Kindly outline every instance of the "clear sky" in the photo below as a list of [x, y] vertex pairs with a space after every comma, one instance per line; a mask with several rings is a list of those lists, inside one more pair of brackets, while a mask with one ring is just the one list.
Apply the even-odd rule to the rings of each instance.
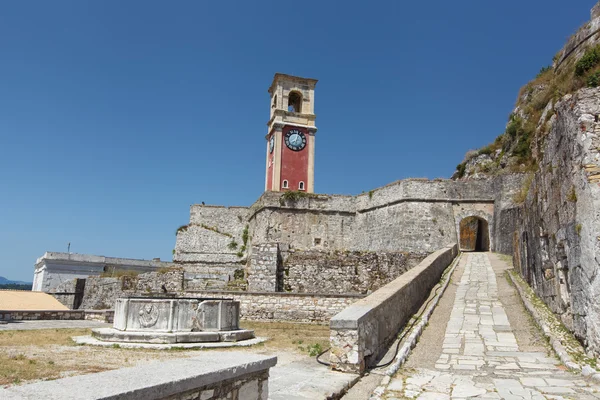
[[68, 241], [73, 252], [123, 257], [170, 260], [177, 226], [188, 223], [190, 204], [250, 205], [264, 192], [266, 123], [269, 115], [268, 89], [275, 71], [318, 79], [315, 102], [317, 118], [315, 189], [318, 193], [357, 194], [406, 177], [449, 177], [467, 150], [485, 145], [502, 132], [520, 87], [551, 61], [571, 33], [588, 20], [594, 0], [325, 1], [45, 1], [4, 1], [0, 6], [0, 276], [31, 282], [35, 260], [46, 251], [66, 251]]

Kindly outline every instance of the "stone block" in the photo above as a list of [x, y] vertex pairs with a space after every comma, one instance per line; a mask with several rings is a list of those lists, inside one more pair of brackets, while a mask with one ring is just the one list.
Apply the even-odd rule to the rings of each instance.
[[184, 398], [189, 395], [193, 398], [200, 398], [204, 394], [219, 392], [220, 398], [231, 398], [243, 388], [244, 400], [261, 400], [266, 398], [264, 382], [268, 380], [268, 370], [277, 363], [277, 358], [237, 352], [225, 352], [216, 357], [208, 353], [196, 357], [148, 363], [140, 366], [71, 377], [50, 381], [46, 381], [0, 389], [0, 398], [9, 400], [16, 399], [41, 399], [53, 400], [76, 399], [87, 399], [91, 400], [113, 398], [154, 400]]

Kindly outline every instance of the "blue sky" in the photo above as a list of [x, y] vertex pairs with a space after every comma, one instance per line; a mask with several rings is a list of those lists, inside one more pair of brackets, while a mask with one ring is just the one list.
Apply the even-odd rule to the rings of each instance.
[[264, 190], [265, 138], [269, 109], [268, 87], [275, 71], [319, 79], [316, 90], [317, 125], [315, 190], [320, 193], [356, 194], [407, 177], [449, 177], [468, 149], [482, 147], [502, 132], [520, 87], [546, 65], [574, 31], [587, 20], [594, 0], [414, 1], [308, 1], [294, 2], [256, 1], [70, 1], [1, 2], [0, 14], [0, 276], [31, 281], [35, 260], [46, 251], [66, 251], [68, 241], [73, 252], [148, 259], [156, 256], [170, 261], [177, 227], [188, 222], [189, 204], [251, 205]]

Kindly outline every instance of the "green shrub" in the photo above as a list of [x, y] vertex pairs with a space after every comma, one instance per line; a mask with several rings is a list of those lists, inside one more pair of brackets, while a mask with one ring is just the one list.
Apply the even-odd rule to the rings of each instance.
[[590, 87], [598, 87], [600, 84], [600, 71], [597, 71], [593, 73], [587, 78], [587, 86]]
[[249, 227], [250, 226], [246, 225], [243, 231], [242, 236], [243, 245], [246, 246], [248, 241], [249, 235]]
[[460, 163], [462, 164], [458, 164], [456, 168], [458, 173], [458, 178], [462, 178], [464, 175], [466, 171], [466, 163]]
[[574, 187], [573, 185], [570, 191], [567, 195], [567, 200], [571, 202], [575, 202], [577, 201], [577, 197], [576, 192]]
[[479, 150], [478, 153], [480, 155], [488, 155], [492, 154], [494, 150], [493, 149], [490, 145], [488, 145]]
[[232, 240], [228, 245], [228, 249], [233, 250], [237, 249], [238, 245], [238, 243], [234, 240]]
[[530, 146], [531, 140], [531, 132], [524, 132], [520, 137], [512, 153], [520, 159], [520, 160], [525, 161], [529, 159], [531, 155], [531, 150]]
[[244, 280], [245, 276], [245, 273], [243, 269], [236, 269], [234, 272], [234, 279], [237, 280]]
[[546, 67], [542, 67], [536, 77], [537, 78], [541, 77], [543, 75], [548, 72], [552, 71], [552, 66], [544, 66]]
[[323, 350], [321, 345], [319, 344], [321, 343], [316, 343], [313, 345], [309, 345], [307, 349], [311, 357], [315, 357], [320, 354]]
[[586, 50], [584, 54], [577, 62], [575, 66], [575, 75], [580, 77], [600, 63], [600, 46], [597, 46]]
[[282, 194], [281, 199], [284, 201], [295, 202], [297, 201], [301, 198], [307, 197], [309, 195], [305, 192], [301, 191], [287, 191]]
[[522, 128], [522, 120], [521, 118], [517, 116], [511, 115], [510, 121], [508, 125], [507, 124], [506, 132], [510, 137], [514, 139]]

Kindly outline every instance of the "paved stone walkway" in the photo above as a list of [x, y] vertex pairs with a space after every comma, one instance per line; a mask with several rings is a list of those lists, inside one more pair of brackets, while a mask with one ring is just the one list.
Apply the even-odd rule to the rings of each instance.
[[[505, 309], [498, 295], [498, 283], [487, 253], [468, 253], [462, 256], [467, 257], [463, 274], [457, 289], [454, 304], [446, 329], [441, 351], [434, 368], [401, 369], [391, 380], [383, 397], [387, 399], [406, 398], [445, 400], [443, 399], [533, 399], [600, 399], [600, 388], [576, 375], [567, 371], [553, 355], [543, 351], [521, 351]], [[420, 342], [421, 347], [427, 344]]]

